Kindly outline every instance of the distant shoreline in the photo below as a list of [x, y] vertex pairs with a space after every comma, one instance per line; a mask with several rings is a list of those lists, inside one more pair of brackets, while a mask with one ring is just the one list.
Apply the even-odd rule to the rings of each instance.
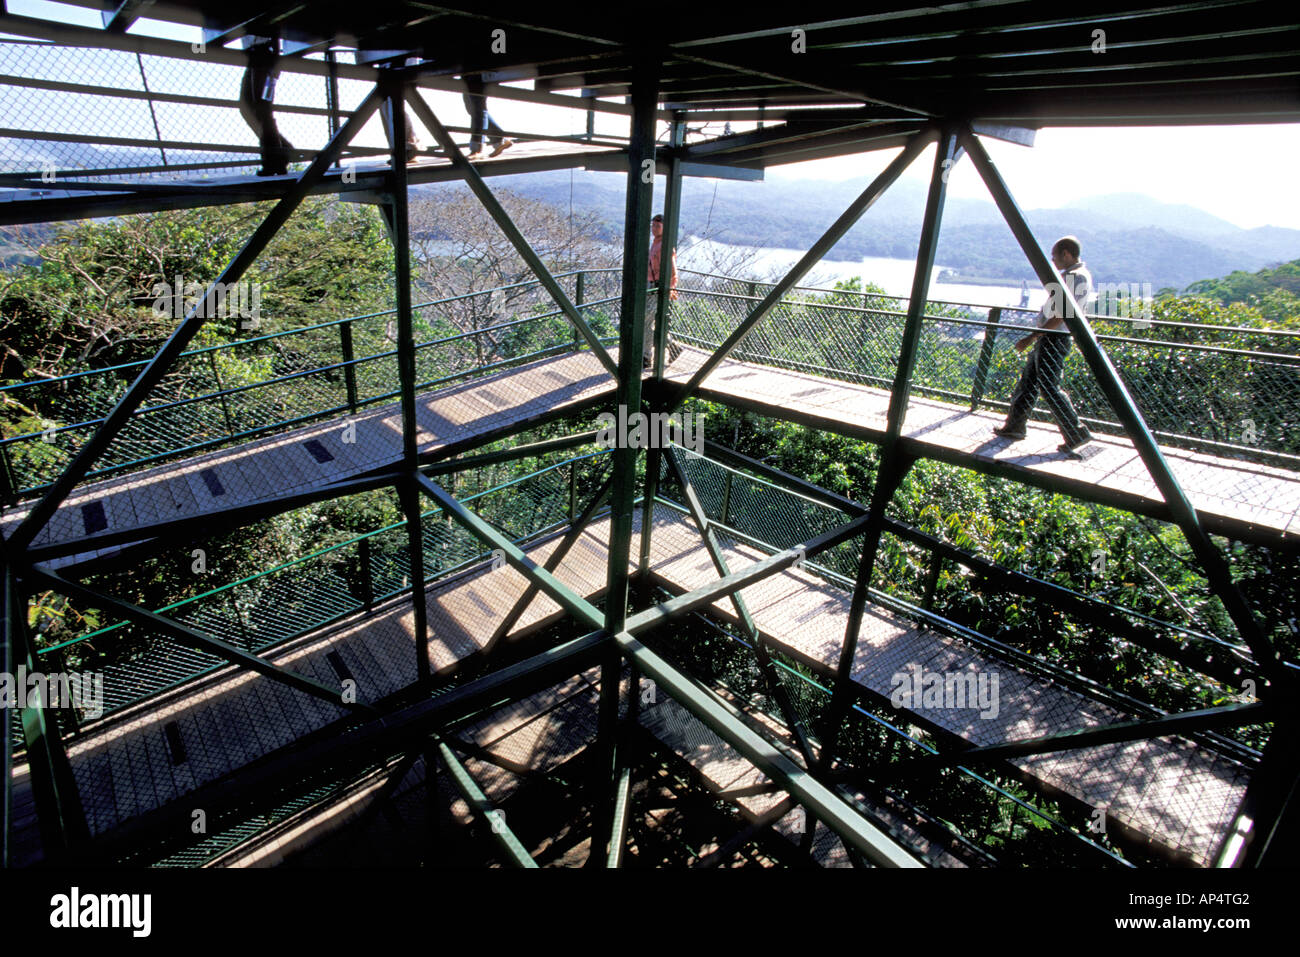
[[969, 276], [950, 270], [942, 270], [938, 275], [936, 281], [946, 283], [970, 285], [1007, 287], [1014, 288], [1020, 286], [1022, 282], [1028, 283], [1028, 288], [1032, 289], [1036, 286], [1036, 281], [976, 276]]

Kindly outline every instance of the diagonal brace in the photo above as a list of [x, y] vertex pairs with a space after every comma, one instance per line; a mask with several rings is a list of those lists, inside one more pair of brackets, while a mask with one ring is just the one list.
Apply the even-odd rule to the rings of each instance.
[[757, 323], [763, 319], [781, 300], [861, 218], [874, 203], [897, 179], [938, 134], [937, 128], [928, 128], [915, 135], [898, 155], [845, 211], [826, 232], [727, 338], [694, 374], [666, 409], [668, 413], [675, 412], [699, 387], [702, 381], [736, 349]]
[[256, 672], [333, 704], [367, 714], [378, 714], [372, 706], [360, 702], [352, 703], [343, 701], [338, 690], [192, 628], [133, 604], [97, 591], [77, 582], [65, 578], [43, 567], [36, 566], [31, 569], [32, 574], [63, 594], [117, 614], [150, 628], [158, 630], [195, 649], [217, 655], [236, 665]]
[[618, 378], [618, 369], [596, 334], [562, 289], [488, 187], [477, 170], [463, 155], [446, 129], [436, 117], [418, 90], [408, 90], [408, 101], [422, 121], [434, 136], [466, 183], [538, 279], [586, 341], [593, 353], [614, 378]]
[[32, 541], [94, 464], [167, 372], [209, 316], [217, 312], [217, 291], [237, 282], [297, 208], [313, 186], [318, 183], [342, 150], [376, 110], [383, 96], [377, 86], [367, 96], [340, 130], [318, 154], [306, 170], [294, 181], [247, 242], [163, 346], [148, 363], [113, 409], [40, 501], [15, 529], [8, 542], [15, 552], [20, 551]]
[[[769, 689], [794, 736], [799, 750], [808, 766], [812, 767], [814, 759], [804, 724], [799, 718], [783, 682], [772, 664], [766, 641], [751, 614], [741, 594], [737, 590], [731, 597], [742, 626], [752, 641], [760, 670]], [[670, 447], [667, 452], [667, 460], [685, 494], [690, 511], [720, 576], [725, 577], [730, 574], [730, 568], [718, 543], [716, 534], [692, 483], [677, 458], [675, 448]]]
[[[607, 501], [613, 486], [612, 474], [604, 483], [552, 553], [543, 566], [546, 572], [553, 573], [573, 545], [583, 533], [596, 513]], [[489, 655], [498, 642], [507, 635], [527, 609], [540, 590], [540, 586], [535, 581], [531, 583], [499, 625], [483, 649], [483, 655]]]
[[588, 626], [599, 631], [604, 629], [604, 617], [596, 607], [570, 589], [530, 558], [506, 536], [467, 508], [429, 478], [421, 474], [416, 476], [420, 488], [442, 507], [450, 517], [481, 541], [502, 553], [504, 560], [531, 581], [536, 582], [543, 592]]
[[1275, 709], [1262, 702], [1248, 702], [1135, 721], [1116, 722], [1099, 727], [1075, 730], [1023, 740], [969, 748], [907, 760], [888, 766], [888, 772], [902, 774], [919, 773], [956, 765], [1055, 752], [1206, 730], [1257, 724], [1273, 721]]

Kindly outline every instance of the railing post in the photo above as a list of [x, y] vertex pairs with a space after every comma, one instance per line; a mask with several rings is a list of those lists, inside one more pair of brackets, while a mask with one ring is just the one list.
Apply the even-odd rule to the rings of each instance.
[[722, 502], [720, 512], [720, 524], [725, 525], [729, 525], [729, 511], [734, 473], [727, 469], [724, 486]]
[[374, 586], [372, 572], [370, 538], [367, 536], [359, 541], [359, 555], [360, 573], [359, 580], [361, 591], [361, 599], [365, 608], [370, 611], [374, 605]]
[[928, 611], [932, 611], [937, 586], [944, 562], [943, 557], [936, 551], [931, 550], [930, 555], [930, 564], [924, 588], [922, 607]]
[[357, 409], [357, 390], [354, 361], [355, 357], [352, 328], [352, 319], [350, 318], [339, 324], [342, 357], [345, 364], [344, 369], [344, 374], [349, 410], [354, 413]]
[[[580, 310], [585, 300], [585, 271], [579, 271], [576, 276], [575, 287], [575, 307]], [[580, 345], [580, 336], [579, 331], [575, 325], [573, 332], [573, 339], [574, 351], [577, 351]]]
[[0, 445], [0, 502], [7, 506], [11, 506], [17, 504], [17, 485], [16, 478], [13, 474], [12, 466], [8, 451], [8, 444]]
[[223, 386], [215, 360], [215, 351], [209, 351], [208, 356], [216, 384], [224, 419], [229, 435], [233, 440], [235, 433]]
[[970, 409], [974, 412], [985, 391], [987, 376], [992, 359], [997, 329], [997, 325], [1001, 319], [1002, 307], [996, 306], [990, 309], [988, 321], [975, 372], [972, 389]]

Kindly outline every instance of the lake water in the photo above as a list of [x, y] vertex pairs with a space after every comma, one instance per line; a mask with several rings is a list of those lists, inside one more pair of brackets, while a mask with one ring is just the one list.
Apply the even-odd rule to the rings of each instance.
[[[804, 280], [802, 284], [830, 287], [838, 280], [858, 277], [882, 287], [889, 295], [907, 297], [910, 293], [915, 267], [915, 261], [866, 256], [861, 262], [822, 260], [809, 275], [815, 282]], [[688, 237], [679, 244], [678, 267], [708, 271], [712, 263], [737, 255], [751, 255], [755, 258], [749, 272], [766, 277], [771, 270], [786, 271], [805, 254], [802, 250], [740, 246]], [[1020, 286], [996, 286], [938, 282], [937, 277], [946, 266], [938, 264], [932, 269], [930, 299], [986, 306], [1020, 306], [1022, 293]], [[1029, 308], [1038, 309], [1046, 299], [1046, 291], [1032, 282], [1029, 286]]]

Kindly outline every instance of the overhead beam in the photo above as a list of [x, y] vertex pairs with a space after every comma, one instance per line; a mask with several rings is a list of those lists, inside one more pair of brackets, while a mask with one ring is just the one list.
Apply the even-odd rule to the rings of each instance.
[[595, 356], [612, 376], [618, 377], [619, 370], [595, 333], [567, 296], [483, 180], [476, 168], [468, 161], [417, 90], [410, 90], [407, 98], [417, 115], [434, 136], [460, 175], [508, 240], [554, 300], [586, 341]]

